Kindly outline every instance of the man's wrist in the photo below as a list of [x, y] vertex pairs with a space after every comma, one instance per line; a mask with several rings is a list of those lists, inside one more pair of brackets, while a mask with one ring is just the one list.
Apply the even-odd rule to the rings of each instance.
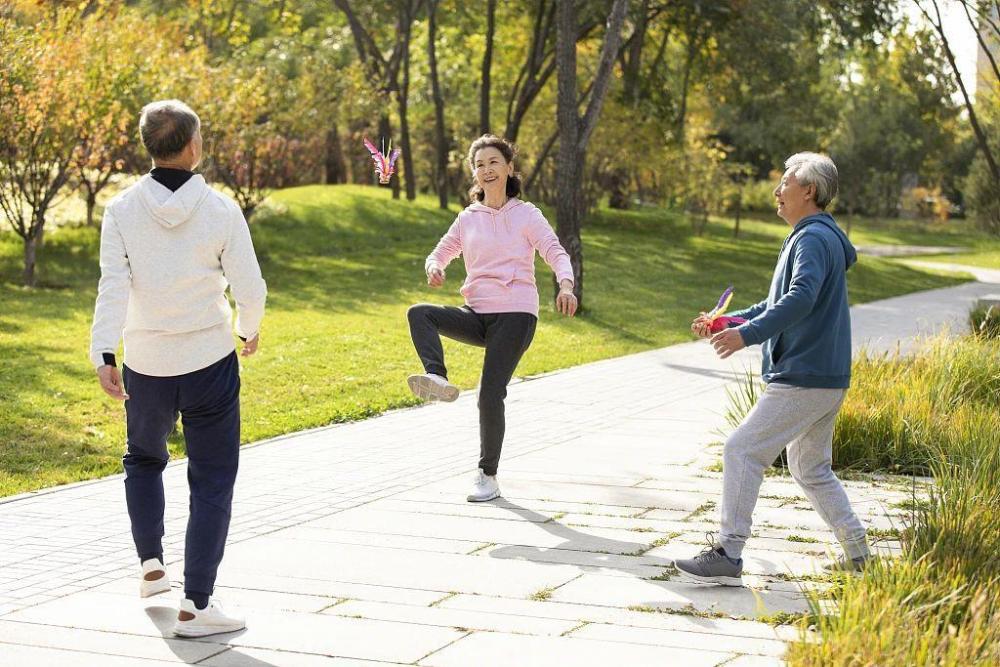
[[115, 354], [106, 352], [102, 354], [102, 359], [105, 365], [113, 367], [117, 367], [116, 358]]

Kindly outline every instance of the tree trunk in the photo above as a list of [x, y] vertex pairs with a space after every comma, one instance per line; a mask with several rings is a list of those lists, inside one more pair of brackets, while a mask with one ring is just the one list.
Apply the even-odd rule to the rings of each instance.
[[24, 253], [23, 284], [28, 287], [35, 287], [35, 275], [37, 242], [37, 236], [29, 236], [24, 239]]
[[741, 218], [742, 200], [742, 187], [737, 195], [734, 232], [734, 238], [738, 238], [739, 236]]
[[696, 38], [692, 31], [697, 28], [689, 28], [688, 37], [688, 50], [685, 61], [683, 72], [680, 105], [677, 121], [677, 145], [683, 147], [685, 144], [685, 138], [687, 107], [687, 98], [689, 93], [691, 72], [693, 67], [693, 63], [697, 48]]
[[96, 193], [88, 188], [85, 195], [86, 211], [86, 225], [89, 227], [95, 227], [94, 215], [96, 204]]
[[346, 173], [346, 165], [338, 127], [335, 123], [327, 132], [325, 144], [324, 181], [327, 184], [339, 184], [347, 182]]
[[628, 209], [629, 205], [627, 185], [628, 187], [628, 173], [625, 168], [619, 167], [612, 170], [608, 179], [609, 207], [613, 209], [622, 210]]
[[435, 41], [436, 37], [436, 18], [437, 0], [429, 0], [428, 5], [428, 59], [433, 99], [435, 110], [435, 132], [436, 152], [435, 180], [439, 201], [439, 207], [445, 211], [448, 207], [447, 162], [447, 148], [445, 136], [444, 111], [444, 101], [438, 76]]
[[485, 39], [485, 49], [481, 71], [480, 117], [479, 128], [480, 135], [490, 133], [490, 105], [491, 83], [491, 71], [493, 47], [495, 28], [496, 0], [488, 0], [487, 9], [487, 31]]
[[557, 233], [560, 241], [570, 257], [574, 273], [574, 292], [581, 308], [583, 304], [583, 266], [582, 245], [580, 237], [580, 201], [582, 166], [578, 150], [580, 122], [577, 104], [577, 60], [576, 55], [577, 9], [575, 0], [563, 0], [557, 3], [556, 31], [557, 95], [557, 122], [559, 129], [559, 148], [557, 156], [556, 185], [559, 196], [556, 203]]
[[641, 71], [641, 57], [648, 25], [648, 18], [649, 0], [643, 0], [636, 21], [635, 32], [628, 50], [628, 58], [625, 65], [623, 75], [623, 90], [625, 101], [631, 103], [634, 107], [638, 105], [640, 95], [639, 86]]
[[582, 117], [578, 112], [576, 43], [578, 37], [577, 0], [562, 0], [557, 2], [556, 24], [557, 110], [560, 143], [556, 173], [557, 199], [557, 233], [572, 262], [574, 271], [574, 290], [581, 308], [583, 307], [583, 256], [581, 234], [583, 207], [583, 177], [587, 145], [598, 120], [608, 88], [620, 41], [620, 34], [628, 5], [627, 0], [615, 0], [610, 14], [588, 105]]
[[532, 35], [526, 59], [514, 84], [510, 89], [507, 107], [504, 136], [512, 142], [516, 142], [521, 124], [529, 108], [554, 71], [554, 64], [546, 54], [546, 45], [550, 37], [558, 2], [549, 3], [545, 0], [538, 0], [534, 17]]
[[412, 17], [406, 24], [404, 29], [402, 49], [402, 64], [403, 72], [401, 85], [397, 91], [399, 113], [400, 117], [401, 143], [402, 157], [405, 174], [406, 199], [411, 201], [416, 198], [416, 187], [410, 139], [407, 109], [408, 109], [409, 70], [410, 60], [410, 41], [412, 21]]

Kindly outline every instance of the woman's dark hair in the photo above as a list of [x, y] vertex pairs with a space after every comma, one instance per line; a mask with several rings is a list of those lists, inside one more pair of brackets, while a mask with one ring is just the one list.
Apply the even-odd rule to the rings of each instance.
[[[518, 150], [512, 143], [501, 137], [489, 134], [485, 134], [473, 141], [469, 149], [467, 160], [471, 170], [475, 172], [475, 156], [477, 152], [485, 148], [492, 147], [500, 151], [507, 163], [513, 162]], [[506, 196], [511, 197], [518, 197], [521, 193], [521, 183], [520, 174], [516, 173], [508, 177], [506, 184]], [[468, 193], [471, 202], [482, 202], [486, 195], [480, 185], [474, 181]]]

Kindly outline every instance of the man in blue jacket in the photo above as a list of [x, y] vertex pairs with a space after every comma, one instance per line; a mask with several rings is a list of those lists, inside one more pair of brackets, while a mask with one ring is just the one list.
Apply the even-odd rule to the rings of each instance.
[[[762, 376], [767, 386], [759, 401], [725, 443], [720, 537], [698, 556], [674, 562], [684, 580], [742, 586], [742, 549], [750, 534], [752, 515], [765, 471], [786, 446], [790, 473], [842, 545], [846, 556], [836, 564], [840, 569], [859, 570], [870, 556], [865, 529], [853, 511], [842, 485], [832, 471], [832, 438], [835, 419], [849, 386], [851, 367], [851, 330], [845, 271], [857, 261], [856, 250], [825, 209], [838, 191], [838, 172], [831, 158], [814, 153], [799, 153], [788, 158], [781, 182], [775, 190], [779, 215], [792, 227], [779, 256], [767, 300], [731, 315], [748, 320], [744, 324], [718, 332], [710, 341], [722, 359], [749, 345], [762, 344]], [[701, 315], [691, 326], [700, 336], [709, 336], [708, 323]]]

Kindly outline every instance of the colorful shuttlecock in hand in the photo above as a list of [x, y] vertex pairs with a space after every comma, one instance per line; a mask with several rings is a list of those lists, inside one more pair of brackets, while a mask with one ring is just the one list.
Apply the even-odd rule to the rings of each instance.
[[746, 322], [745, 318], [727, 316], [723, 315], [730, 305], [733, 295], [733, 287], [729, 286], [722, 294], [719, 299], [716, 306], [706, 316], [710, 323], [710, 332], [717, 333], [733, 324], [737, 325]]
[[380, 150], [365, 137], [363, 140], [365, 146], [371, 155], [375, 165], [375, 171], [378, 176], [380, 184], [388, 184], [395, 170], [394, 165], [401, 153], [400, 149], [393, 149], [390, 141], [387, 153]]

